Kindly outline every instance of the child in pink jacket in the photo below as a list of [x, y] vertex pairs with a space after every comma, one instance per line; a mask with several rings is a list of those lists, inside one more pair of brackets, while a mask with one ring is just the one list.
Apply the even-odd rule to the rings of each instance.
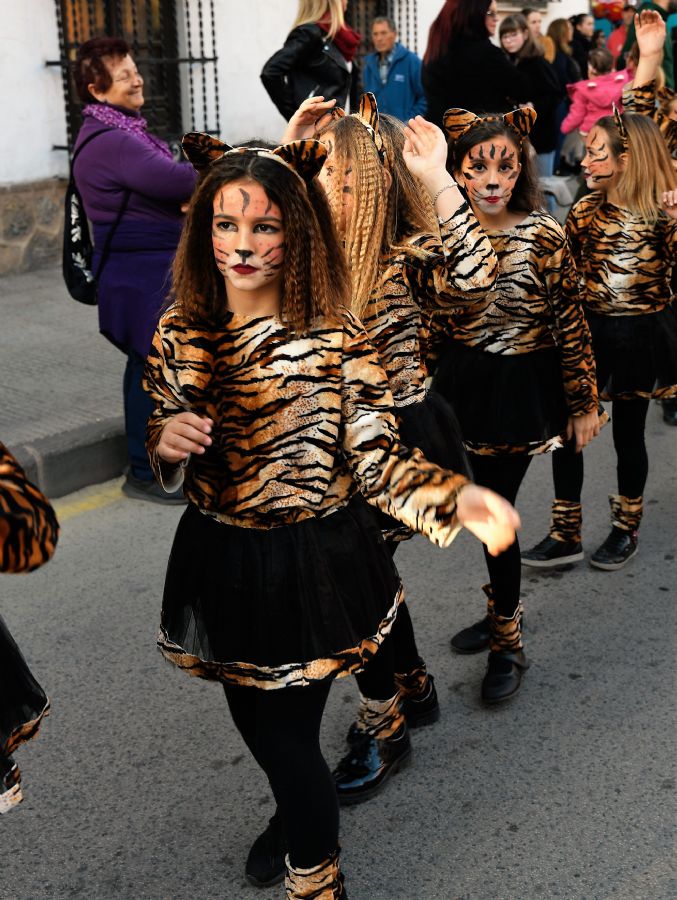
[[561, 125], [562, 134], [568, 134], [577, 128], [584, 137], [596, 122], [604, 116], [612, 115], [614, 103], [622, 112], [621, 99], [624, 86], [632, 77], [628, 70], [613, 71], [613, 56], [606, 48], [591, 50], [588, 59], [588, 79], [566, 86], [572, 102], [568, 113]]

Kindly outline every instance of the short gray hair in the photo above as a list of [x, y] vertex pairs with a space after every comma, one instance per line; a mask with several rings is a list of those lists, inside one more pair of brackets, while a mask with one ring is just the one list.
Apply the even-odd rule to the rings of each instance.
[[386, 23], [391, 31], [397, 32], [397, 28], [394, 20], [389, 17], [385, 16], [378, 16], [373, 19], [372, 24], [372, 29], [375, 24]]

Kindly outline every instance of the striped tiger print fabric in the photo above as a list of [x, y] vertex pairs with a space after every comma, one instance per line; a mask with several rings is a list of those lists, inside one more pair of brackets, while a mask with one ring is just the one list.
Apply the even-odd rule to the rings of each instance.
[[566, 230], [579, 271], [583, 301], [588, 310], [603, 315], [640, 315], [661, 311], [672, 299], [670, 280], [677, 249], [677, 222], [662, 214], [654, 225], [646, 223], [640, 217], [607, 201], [601, 192], [597, 191], [582, 198], [571, 210], [566, 222]]
[[[499, 274], [495, 284], [474, 303], [455, 313], [452, 318], [440, 313], [432, 314], [428, 339], [429, 367], [433, 367], [443, 345], [449, 338], [484, 352], [509, 355], [523, 354], [558, 347], [561, 351], [563, 383], [571, 416], [587, 413], [597, 408], [597, 390], [589, 330], [583, 313], [571, 251], [562, 228], [554, 218], [535, 210], [519, 224], [508, 230], [487, 232], [498, 258]], [[469, 450], [480, 455], [531, 454], [548, 452], [562, 445], [558, 436], [538, 444], [466, 444]]]
[[623, 103], [624, 111], [647, 116], [653, 119], [661, 131], [674, 164], [677, 168], [677, 122], [664, 114], [656, 104], [662, 92], [657, 89], [657, 84], [654, 80], [646, 84], [634, 88], [631, 83], [624, 88], [623, 97]]
[[440, 224], [440, 236], [424, 234], [411, 238], [407, 249], [401, 249], [382, 261], [377, 282], [362, 320], [363, 324], [387, 374], [390, 388], [397, 406], [403, 406], [423, 400], [425, 394], [425, 380], [428, 374], [425, 362], [429, 311], [442, 310], [449, 312], [467, 308], [495, 284], [498, 271], [498, 262], [495, 252], [468, 205], [464, 203], [451, 218]]
[[47, 562], [53, 555], [58, 538], [59, 526], [55, 513], [46, 497], [32, 484], [28, 481], [22, 468], [6, 447], [0, 442], [0, 571], [16, 573], [30, 572]]
[[[399, 443], [390, 388], [378, 357], [359, 321], [345, 309], [335, 323], [319, 319], [306, 336], [294, 337], [276, 316], [256, 318], [229, 314], [219, 328], [192, 325], [174, 307], [162, 315], [147, 362], [145, 386], [156, 406], [148, 425], [147, 446], [156, 476], [172, 489], [185, 474], [185, 495], [203, 511], [226, 523], [243, 527], [268, 528], [328, 514], [347, 503], [358, 487], [368, 501], [443, 547], [449, 544], [459, 529], [456, 514], [456, 494], [467, 479], [426, 462], [418, 450], [408, 450]], [[168, 418], [184, 410], [213, 418], [212, 445], [204, 455], [193, 457], [182, 471], [166, 469], [157, 455], [158, 440]]]

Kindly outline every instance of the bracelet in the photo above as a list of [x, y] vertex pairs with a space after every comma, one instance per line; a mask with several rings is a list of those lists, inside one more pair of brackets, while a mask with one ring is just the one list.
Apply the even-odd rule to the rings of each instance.
[[452, 181], [441, 188], [436, 193], [432, 199], [433, 207], [437, 201], [437, 200], [442, 193], [457, 186], [456, 182]]

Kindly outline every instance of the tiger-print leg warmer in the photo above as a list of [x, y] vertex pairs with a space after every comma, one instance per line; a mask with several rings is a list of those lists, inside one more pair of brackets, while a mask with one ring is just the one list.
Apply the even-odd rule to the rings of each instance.
[[643, 497], [631, 498], [620, 495], [610, 495], [609, 500], [611, 511], [611, 522], [612, 526], [624, 531], [633, 532], [638, 530], [642, 518], [643, 510]]
[[21, 775], [19, 767], [11, 758], [0, 752], [0, 815], [6, 813], [21, 802], [23, 798], [21, 786]]
[[341, 900], [345, 897], [343, 876], [340, 872], [339, 865], [339, 850], [335, 850], [328, 858], [318, 865], [311, 868], [297, 868], [292, 866], [288, 855], [286, 859], [287, 873], [285, 880], [286, 900]]
[[401, 729], [405, 722], [404, 716], [400, 708], [400, 695], [398, 693], [389, 699], [383, 701], [367, 698], [360, 694], [360, 704], [355, 725], [357, 730], [363, 733], [382, 740], [390, 738]]
[[503, 617], [496, 614], [494, 610], [494, 601], [489, 593], [488, 606], [490, 637], [489, 651], [517, 651], [523, 649], [522, 634], [522, 625], [523, 607], [521, 601], [512, 617]]
[[551, 538], [564, 542], [575, 541], [579, 543], [581, 539], [582, 517], [582, 508], [581, 503], [563, 500], [555, 499], [552, 504], [551, 524], [549, 533]]
[[424, 660], [419, 657], [419, 665], [410, 671], [405, 673], [394, 673], [395, 683], [399, 690], [401, 697], [414, 700], [420, 700], [427, 696], [432, 687]]

